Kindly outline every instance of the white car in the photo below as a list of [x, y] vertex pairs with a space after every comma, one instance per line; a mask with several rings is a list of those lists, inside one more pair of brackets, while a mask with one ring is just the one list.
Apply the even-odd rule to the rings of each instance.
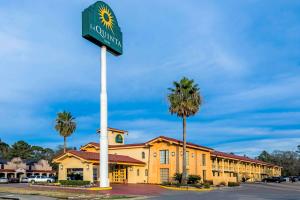
[[23, 177], [23, 179], [22, 177], [20, 182], [23, 183], [28, 183], [28, 178], [27, 177]]
[[41, 176], [37, 175], [38, 176], [31, 176], [28, 178], [28, 182], [31, 183], [44, 183], [48, 182], [46, 183], [52, 183], [56, 181], [53, 179], [53, 178], [45, 176]]
[[0, 183], [8, 183], [8, 179], [3, 177], [0, 178]]

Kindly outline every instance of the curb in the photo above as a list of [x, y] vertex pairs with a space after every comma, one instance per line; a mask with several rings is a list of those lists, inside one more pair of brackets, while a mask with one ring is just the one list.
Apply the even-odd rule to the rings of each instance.
[[179, 188], [164, 186], [160, 186], [160, 187], [171, 190], [184, 191], [190, 191], [205, 192], [210, 191], [215, 190], [211, 188], [207, 189], [190, 188], [186, 187], [188, 188]]
[[87, 188], [87, 190], [94, 191], [99, 191], [112, 190], [112, 187], [108, 187], [102, 188], [98, 187], [95, 187], [91, 188]]

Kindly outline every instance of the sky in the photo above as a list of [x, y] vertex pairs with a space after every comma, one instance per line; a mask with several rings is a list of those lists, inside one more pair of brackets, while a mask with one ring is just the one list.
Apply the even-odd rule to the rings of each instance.
[[[231, 152], [242, 155], [256, 156], [263, 150], [295, 150], [300, 140], [300, 2], [291, 0], [260, 1], [256, 0], [235, 1], [227, 0], [188, 0], [184, 1], [174, 0], [133, 0], [107, 1], [116, 14], [123, 34], [124, 55], [117, 57], [111, 55], [107, 56], [108, 106], [108, 126], [129, 131], [125, 139], [126, 143], [144, 142], [161, 135], [182, 139], [182, 120], [169, 113], [167, 100], [168, 88], [172, 87], [172, 82], [180, 80], [184, 76], [193, 79], [199, 86], [204, 101], [199, 113], [195, 116], [187, 119], [187, 135], [188, 141], [227, 152]], [[83, 0], [55, 0], [47, 1], [31, 0], [9, 1], [1, 0], [0, 5], [0, 137], [2, 141], [12, 144], [19, 140], [24, 140], [33, 145], [54, 148], [63, 143], [63, 139], [54, 129], [56, 114], [61, 111], [69, 111], [76, 117], [77, 131], [67, 139], [68, 146], [78, 147], [92, 141], [99, 141], [96, 131], [99, 127], [100, 65], [100, 48], [81, 37], [81, 12], [95, 1]]]

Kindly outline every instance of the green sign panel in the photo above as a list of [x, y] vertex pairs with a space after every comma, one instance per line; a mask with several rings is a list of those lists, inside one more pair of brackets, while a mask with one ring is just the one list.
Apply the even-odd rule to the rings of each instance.
[[97, 1], [97, 2], [85, 9], [82, 13], [82, 36], [86, 39], [101, 47], [101, 46], [105, 45], [109, 51], [115, 55], [121, 55], [123, 51], [122, 44], [123, 46], [122, 39], [122, 33], [118, 24], [117, 19], [114, 14], [111, 8], [105, 3], [101, 1]]

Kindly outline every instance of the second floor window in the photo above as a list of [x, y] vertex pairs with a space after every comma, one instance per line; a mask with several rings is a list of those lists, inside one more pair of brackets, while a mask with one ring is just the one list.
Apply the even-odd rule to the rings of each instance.
[[145, 152], [142, 152], [142, 159], [145, 159]]
[[187, 151], [186, 154], [186, 165], [189, 166], [189, 151]]
[[115, 139], [115, 142], [118, 143], [123, 143], [123, 138], [121, 134], [118, 134]]
[[160, 164], [169, 164], [169, 151], [167, 150], [160, 150]]
[[204, 154], [202, 154], [202, 166], [206, 166], [206, 155]]

